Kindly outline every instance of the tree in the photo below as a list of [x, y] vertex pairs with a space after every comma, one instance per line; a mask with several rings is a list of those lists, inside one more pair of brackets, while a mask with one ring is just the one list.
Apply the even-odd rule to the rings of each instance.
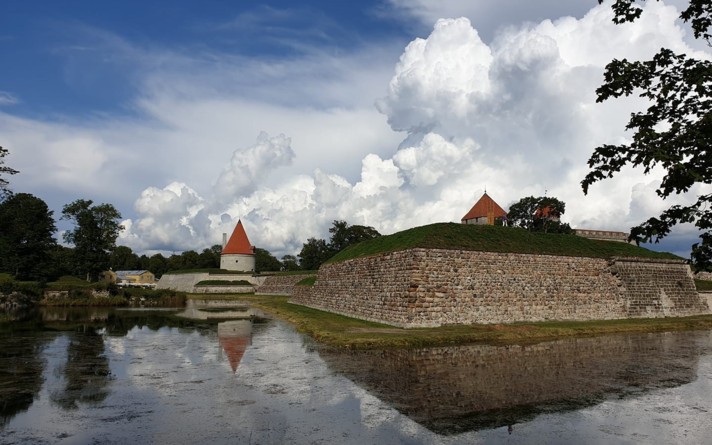
[[55, 281], [64, 276], [75, 274], [76, 267], [75, 254], [74, 249], [56, 244], [50, 251], [48, 265], [46, 271], [46, 281]]
[[360, 242], [381, 236], [377, 230], [369, 226], [355, 225], [349, 226], [346, 221], [338, 220], [334, 220], [333, 225], [329, 230], [331, 236], [329, 245], [331, 249], [335, 254], [349, 246]]
[[18, 171], [4, 165], [4, 161], [3, 158], [9, 153], [8, 150], [0, 146], [0, 196], [7, 194], [8, 192], [7, 185], [8, 187], [9, 182], [1, 176], [2, 174], [9, 175], [13, 175], [18, 173]]
[[56, 244], [53, 235], [56, 229], [53, 214], [43, 200], [27, 193], [21, 193], [10, 196], [0, 204], [0, 269], [10, 273], [20, 280], [37, 280], [46, 279], [51, 250]]
[[[647, 110], [633, 113], [625, 128], [633, 133], [631, 144], [607, 145], [597, 147], [587, 163], [591, 169], [582, 182], [584, 193], [597, 181], [612, 177], [627, 165], [643, 168], [646, 173], [658, 165], [667, 171], [656, 193], [663, 198], [687, 192], [696, 184], [712, 184], [712, 62], [693, 58], [663, 48], [649, 61], [614, 60], [606, 66], [603, 85], [596, 90], [598, 102], [636, 93], [651, 102]], [[671, 206], [657, 217], [653, 217], [631, 229], [630, 239], [640, 242], [657, 242], [668, 234], [677, 223], [693, 223], [701, 232], [701, 243], [693, 244], [693, 263], [710, 266], [712, 250], [712, 193], [702, 193], [693, 204]], [[689, 23], [696, 38], [710, 42], [710, 27], [712, 23], [712, 4], [707, 0], [689, 0], [689, 6], [679, 14], [683, 22]], [[616, 0], [612, 6], [616, 24], [635, 21], [641, 16], [642, 10], [635, 0]]]
[[381, 236], [379, 232], [372, 227], [368, 226], [355, 225], [351, 226], [345, 221], [339, 220], [334, 220], [332, 226], [329, 230], [331, 237], [328, 243], [324, 239], [309, 238], [307, 242], [303, 246], [302, 250], [299, 254], [300, 260], [300, 267], [305, 270], [317, 270], [321, 264], [337, 253], [349, 246], [366, 240]]
[[691, 267], [696, 271], [705, 271], [712, 272], [712, 241], [708, 232], [701, 235], [703, 242], [694, 244], [691, 253]]
[[197, 268], [203, 269], [220, 268], [220, 254], [222, 250], [222, 245], [214, 245], [209, 248], [204, 249], [199, 255], [198, 264]]
[[102, 204], [93, 206], [93, 201], [80, 199], [64, 206], [62, 213], [62, 219], [73, 221], [75, 228], [64, 233], [64, 241], [74, 245], [77, 273], [86, 274], [87, 281], [96, 281], [101, 273], [109, 267], [110, 254], [115, 248], [116, 239], [123, 228], [119, 222], [121, 215], [111, 204]]
[[199, 268], [200, 260], [200, 256], [196, 251], [192, 250], [187, 250], [189, 251], [184, 251], [181, 255], [184, 270], [185, 269], [195, 269]]
[[565, 203], [554, 197], [536, 197], [530, 196], [521, 199], [510, 206], [507, 218], [510, 225], [514, 227], [519, 227], [536, 232], [561, 233], [567, 234], [573, 232], [568, 223], [560, 223], [560, 218], [565, 212]]
[[268, 251], [264, 249], [259, 248], [255, 248], [255, 269], [257, 272], [270, 271], [280, 271], [282, 268], [282, 263]]
[[281, 260], [284, 268], [288, 271], [291, 271], [300, 270], [300, 268], [297, 257], [293, 255], [284, 255]]
[[150, 270], [158, 279], [168, 270], [168, 261], [162, 254], [158, 253], [150, 257], [146, 269]]
[[114, 270], [136, 270], [141, 269], [141, 265], [139, 257], [132, 250], [132, 249], [126, 246], [118, 246], [110, 253], [110, 267]]
[[331, 250], [324, 239], [309, 238], [306, 243], [305, 242], [299, 254], [300, 264], [301, 268], [305, 270], [317, 270], [322, 263], [332, 256]]

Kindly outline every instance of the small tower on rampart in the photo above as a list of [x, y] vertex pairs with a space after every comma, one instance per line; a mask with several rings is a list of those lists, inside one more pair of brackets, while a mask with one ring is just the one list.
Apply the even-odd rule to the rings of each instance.
[[482, 197], [478, 200], [465, 216], [463, 216], [461, 220], [462, 224], [494, 225], [496, 220], [506, 218], [507, 212], [503, 209], [485, 192]]
[[221, 253], [220, 268], [226, 270], [242, 272], [254, 272], [255, 268], [255, 257], [254, 252], [255, 248], [250, 242], [243, 226], [239, 219], [238, 222], [230, 238], [225, 243], [226, 234], [223, 234], [223, 248]]

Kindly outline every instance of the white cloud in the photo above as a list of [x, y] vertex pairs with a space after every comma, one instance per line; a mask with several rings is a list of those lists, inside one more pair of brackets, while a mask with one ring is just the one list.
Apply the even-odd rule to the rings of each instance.
[[0, 90], [0, 106], [14, 105], [18, 103], [19, 103], [19, 101], [16, 96], [8, 92]]
[[290, 145], [292, 141], [282, 134], [272, 138], [266, 132], [261, 132], [257, 139], [257, 143], [249, 148], [235, 150], [229, 165], [222, 172], [215, 183], [214, 192], [218, 204], [229, 203], [233, 198], [247, 195], [255, 190], [263, 178], [279, 167], [290, 165], [295, 155]]
[[[435, 221], [458, 221], [485, 189], [504, 207], [523, 196], [549, 194], [567, 202], [565, 220], [575, 225], [624, 231], [667, 205], [652, 193], [662, 174], [658, 169], [646, 177], [640, 170], [625, 169], [614, 179], [595, 184], [585, 197], [579, 184], [587, 172], [586, 162], [595, 145], [626, 141], [623, 128], [630, 112], [645, 105], [636, 97], [596, 105], [595, 89], [600, 85], [605, 64], [614, 57], [647, 58], [663, 45], [690, 53], [676, 20], [677, 10], [658, 2], [646, 2], [643, 20], [624, 26], [613, 25], [609, 6], [601, 5], [567, 18], [507, 27], [485, 43], [467, 18], [438, 20], [428, 37], [413, 39], [400, 56], [372, 47], [339, 56], [315, 52], [289, 60], [255, 60], [226, 56], [211, 59], [171, 53], [162, 55], [163, 65], [150, 62], [149, 51], [118, 45], [141, 62], [140, 90], [133, 103], [140, 118], [99, 117], [88, 122], [45, 123], [0, 114], [0, 132], [8, 138], [14, 163], [7, 162], [27, 175], [17, 183], [53, 185], [68, 192], [93, 191], [135, 205], [121, 240], [137, 250], [200, 250], [220, 242], [221, 232], [230, 232], [239, 217], [243, 220], [252, 243], [279, 255], [297, 252], [307, 237], [325, 237], [333, 219], [374, 226], [384, 234]], [[457, 3], [420, 0], [424, 16], [441, 12]], [[494, 6], [472, 1], [472, 11], [494, 11]], [[36, 160], [54, 162], [35, 168]], [[529, 20], [534, 7], [526, 6]], [[504, 1], [505, 11], [514, 5]]]

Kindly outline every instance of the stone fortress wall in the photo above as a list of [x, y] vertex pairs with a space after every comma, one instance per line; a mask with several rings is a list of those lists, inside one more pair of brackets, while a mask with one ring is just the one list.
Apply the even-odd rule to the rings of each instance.
[[450, 324], [531, 322], [550, 320], [594, 320], [647, 317], [683, 316], [711, 313], [708, 299], [697, 293], [689, 267], [681, 260], [663, 260], [624, 258], [607, 259], [417, 248], [322, 265], [314, 287], [296, 286], [291, 302], [363, 319], [404, 327], [423, 327]]
[[267, 276], [263, 284], [256, 288], [255, 293], [257, 295], [281, 295], [288, 296], [292, 294], [295, 287], [304, 287], [302, 286], [294, 286], [303, 279], [314, 275], [314, 273], [305, 273], [307, 274], [283, 275], [279, 275]]

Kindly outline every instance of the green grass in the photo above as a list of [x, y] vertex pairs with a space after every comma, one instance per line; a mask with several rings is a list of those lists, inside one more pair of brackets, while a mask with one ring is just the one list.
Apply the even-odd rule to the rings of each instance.
[[667, 259], [682, 259], [672, 254], [653, 251], [625, 243], [607, 241], [593, 240], [573, 235], [535, 233], [516, 228], [492, 226], [469, 225], [450, 223], [437, 223], [408, 230], [362, 242], [343, 250], [325, 263], [331, 263], [366, 256], [415, 248], [481, 251], [508, 253], [535, 254], [600, 258], [623, 257], [633, 257]]
[[283, 276], [302, 275], [317, 274], [319, 270], [293, 270], [291, 271], [262, 271], [258, 273], [258, 275], [267, 276]]
[[352, 349], [410, 348], [477, 343], [500, 344], [528, 344], [568, 337], [585, 337], [623, 333], [646, 332], [661, 332], [683, 330], [712, 329], [712, 315], [685, 317], [646, 319], [631, 319], [575, 322], [569, 321], [480, 325], [451, 325], [435, 328], [420, 328], [404, 329], [382, 324], [360, 320], [307, 307], [288, 303], [288, 297], [246, 295], [239, 298], [264, 311], [293, 324], [300, 331], [329, 346]]
[[317, 276], [313, 275], [308, 277], [307, 277], [299, 281], [296, 285], [305, 286], [312, 286], [316, 283]]
[[712, 291], [712, 281], [702, 280], [695, 279], [695, 284], [698, 291]]
[[230, 281], [214, 280], [204, 280], [197, 283], [196, 286], [251, 286], [251, 283], [245, 280], [234, 280]]
[[[93, 283], [77, 277], [71, 276], [61, 276], [57, 281], [53, 282], [47, 283], [47, 288], [53, 290], [65, 290], [79, 288], [91, 288], [96, 287], [99, 283]], [[104, 282], [104, 287], [106, 284]]]
[[215, 300], [224, 301], [245, 301], [246, 297], [253, 296], [255, 293], [233, 294], [188, 294], [186, 298], [190, 300], [207, 301], [211, 301]]
[[206, 268], [204, 269], [191, 269], [173, 270], [165, 272], [164, 275], [186, 274], [199, 273], [207, 273], [211, 275], [253, 275], [253, 272], [245, 272], [231, 271], [222, 269], [212, 268]]

